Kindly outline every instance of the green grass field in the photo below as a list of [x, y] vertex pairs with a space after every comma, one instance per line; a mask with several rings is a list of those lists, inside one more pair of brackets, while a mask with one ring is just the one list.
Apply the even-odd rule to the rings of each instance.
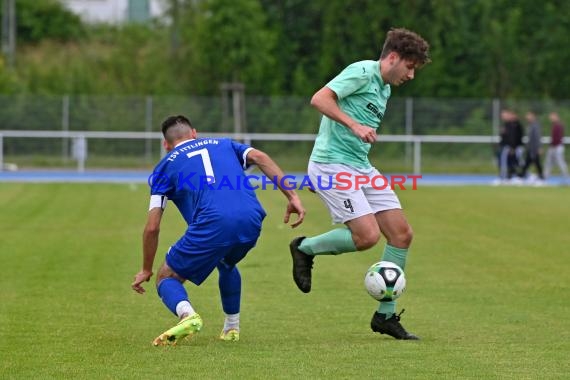
[[[192, 302], [204, 319], [204, 330], [192, 340], [173, 348], [151, 347], [151, 339], [176, 322], [157, 297], [151, 282], [142, 296], [129, 289], [132, 278], [141, 266], [141, 235], [146, 216], [149, 192], [143, 185], [36, 184], [0, 184], [0, 263], [0, 378], [146, 379], [150, 378], [239, 379], [351, 379], [363, 378], [404, 379], [567, 379], [570, 372], [570, 222], [570, 188], [454, 187], [424, 187], [399, 193], [416, 236], [406, 269], [409, 287], [398, 305], [407, 309], [402, 320], [407, 329], [423, 337], [420, 342], [402, 342], [370, 332], [369, 322], [377, 303], [363, 289], [363, 275], [368, 266], [380, 258], [380, 247], [366, 252], [316, 258], [312, 293], [303, 295], [292, 283], [288, 241], [299, 234], [313, 235], [330, 229], [329, 218], [317, 197], [305, 191], [302, 196], [308, 211], [306, 222], [296, 231], [280, 223], [285, 203], [277, 191], [258, 193], [268, 213], [260, 243], [240, 265], [243, 281], [241, 340], [235, 344], [217, 340], [223, 322], [215, 272], [202, 287], [187, 286]], [[165, 216], [157, 260], [162, 261], [164, 251], [185, 230], [182, 220], [171, 203]]]

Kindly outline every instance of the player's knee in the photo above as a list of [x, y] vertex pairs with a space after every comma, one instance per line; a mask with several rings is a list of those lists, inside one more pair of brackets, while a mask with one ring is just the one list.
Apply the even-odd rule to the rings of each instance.
[[158, 288], [161, 282], [165, 279], [169, 278], [173, 278], [181, 282], [183, 282], [186, 280], [177, 274], [165, 263], [163, 263], [161, 267], [160, 267], [156, 276], [156, 287]]
[[359, 251], [368, 249], [374, 246], [380, 239], [380, 230], [372, 230], [362, 234], [353, 234], [353, 239], [356, 247]]
[[402, 227], [395, 236], [390, 243], [395, 246], [400, 247], [408, 247], [411, 245], [413, 238], [413, 230], [411, 226], [407, 224], [405, 225], [407, 226]]
[[237, 270], [236, 266], [233, 264], [228, 264], [223, 260], [222, 260], [217, 264], [217, 268], [220, 273], [229, 273], [233, 271], [235, 269]]
[[167, 278], [170, 278], [168, 277], [163, 275], [162, 276], [160, 272], [158, 272], [155, 281], [156, 288], [158, 289], [160, 285], [161, 282]]
[[408, 246], [410, 246], [412, 242], [413, 238], [413, 231], [412, 227], [408, 225], [408, 227], [405, 232], [404, 235], [404, 243]]

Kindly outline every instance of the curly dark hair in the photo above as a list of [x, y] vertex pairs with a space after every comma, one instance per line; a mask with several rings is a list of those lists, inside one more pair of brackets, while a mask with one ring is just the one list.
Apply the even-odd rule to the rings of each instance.
[[380, 58], [382, 59], [388, 56], [389, 52], [396, 52], [402, 59], [411, 61], [420, 66], [422, 66], [432, 61], [429, 56], [429, 44], [418, 34], [404, 28], [392, 28], [387, 34], [386, 40], [385, 40]]

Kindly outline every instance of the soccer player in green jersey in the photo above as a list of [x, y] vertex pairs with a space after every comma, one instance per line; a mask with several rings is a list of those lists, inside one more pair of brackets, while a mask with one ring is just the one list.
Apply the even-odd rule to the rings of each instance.
[[[351, 64], [312, 96], [311, 104], [323, 114], [319, 130], [309, 162], [308, 173], [317, 193], [328, 208], [334, 223], [342, 223], [346, 226], [312, 237], [298, 237], [292, 240], [290, 247], [293, 260], [293, 278], [300, 290], [307, 293], [311, 290], [311, 272], [315, 255], [332, 255], [369, 249], [378, 242], [382, 233], [387, 240], [381, 260], [392, 262], [404, 268], [413, 233], [403, 213], [398, 197], [390, 187], [383, 189], [371, 185], [372, 178], [381, 174], [369, 162], [368, 153], [377, 136], [377, 130], [381, 124], [391, 92], [391, 85], [398, 86], [414, 78], [415, 71], [430, 61], [428, 43], [418, 34], [402, 28], [389, 30], [378, 61], [366, 60]], [[400, 315], [396, 313], [395, 301], [381, 302], [371, 321], [371, 330], [400, 339], [411, 340], [420, 339], [415, 335], [407, 332], [400, 323]], [[368, 184], [360, 185], [355, 180], [351, 186], [346, 186], [346, 178], [357, 178], [369, 178]], [[344, 174], [342, 186], [337, 179], [340, 172]]]

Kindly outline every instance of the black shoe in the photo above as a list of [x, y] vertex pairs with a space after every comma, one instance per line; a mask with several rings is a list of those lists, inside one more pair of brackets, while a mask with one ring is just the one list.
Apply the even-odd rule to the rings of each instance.
[[408, 333], [403, 327], [400, 323], [400, 315], [404, 312], [404, 308], [398, 315], [394, 314], [391, 318], [386, 319], [386, 315], [375, 312], [372, 318], [371, 323], [371, 329], [375, 332], [382, 334], [386, 334], [391, 336], [399, 340], [419, 340], [420, 338], [413, 334]]
[[307, 293], [311, 291], [311, 273], [314, 257], [303, 252], [298, 249], [299, 245], [306, 237], [297, 237], [290, 242], [290, 250], [293, 261], [293, 278], [297, 286], [302, 292]]

